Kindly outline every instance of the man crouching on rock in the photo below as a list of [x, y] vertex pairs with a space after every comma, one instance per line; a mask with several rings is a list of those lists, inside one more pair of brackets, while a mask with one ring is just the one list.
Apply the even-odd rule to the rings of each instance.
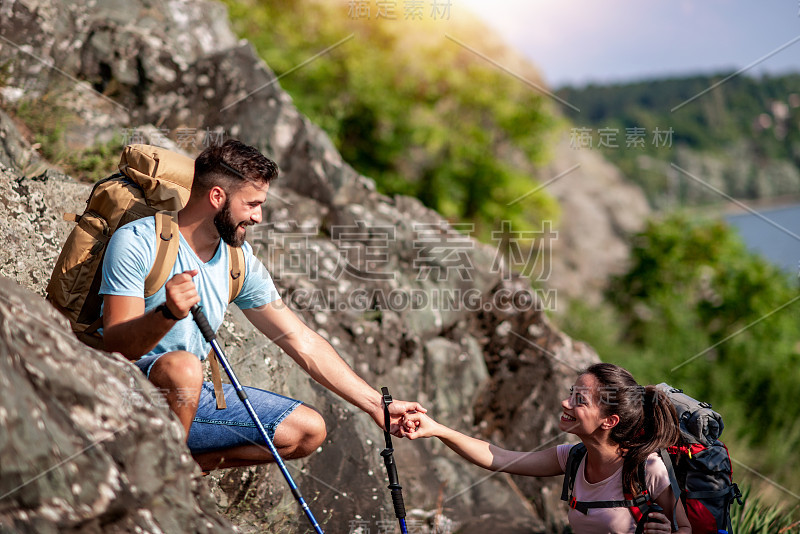
[[[232, 139], [221, 145], [205, 149], [196, 159], [193, 185], [188, 203], [178, 214], [180, 244], [177, 258], [166, 284], [152, 296], [144, 297], [144, 280], [155, 260], [156, 239], [154, 217], [146, 217], [125, 225], [113, 234], [104, 259], [102, 284], [104, 329], [103, 336], [106, 350], [119, 352], [131, 359], [166, 396], [170, 409], [176, 414], [187, 432], [187, 444], [203, 471], [270, 462], [272, 457], [232, 386], [224, 384], [228, 407], [217, 411], [212, 383], [204, 382], [201, 361], [210, 349], [189, 313], [192, 306], [201, 302], [213, 330], [221, 326], [229, 297], [229, 262], [227, 245], [243, 248], [246, 269], [242, 290], [234, 301], [250, 322], [288, 354], [316, 381], [371, 416], [383, 428], [382, 396], [355, 373], [323, 338], [310, 329], [282, 302], [269, 274], [245, 241], [246, 227], [260, 222], [270, 183], [278, 174], [277, 165], [254, 148]], [[246, 388], [249, 398], [283, 459], [302, 458], [317, 449], [326, 437], [325, 421], [317, 411], [289, 398], [255, 388]], [[426, 411], [418, 403], [398, 401], [391, 403], [392, 432], [399, 437], [405, 434], [399, 423], [405, 412]]]

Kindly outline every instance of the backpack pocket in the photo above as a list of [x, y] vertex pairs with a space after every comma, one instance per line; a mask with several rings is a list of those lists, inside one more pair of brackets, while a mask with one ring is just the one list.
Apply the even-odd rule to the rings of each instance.
[[681, 458], [688, 468], [686, 472], [684, 503], [692, 528], [692, 532], [698, 534], [715, 534], [721, 529], [726, 529], [730, 519], [729, 510], [734, 494], [734, 487], [731, 477], [731, 461], [726, 447], [720, 441], [715, 441], [711, 446], [695, 451], [693, 455]]
[[47, 291], [49, 300], [68, 313], [71, 320], [75, 320], [86, 298], [95, 276], [99, 276], [105, 249], [111, 236], [105, 220], [94, 212], [86, 212], [81, 217], [77, 225], [69, 235], [55, 266]]

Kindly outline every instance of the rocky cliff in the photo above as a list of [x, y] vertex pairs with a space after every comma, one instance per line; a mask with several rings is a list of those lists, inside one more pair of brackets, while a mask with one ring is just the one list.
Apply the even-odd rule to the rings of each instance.
[[[72, 143], [90, 145], [110, 136], [116, 128], [134, 129], [155, 143], [163, 129], [184, 129], [189, 151], [199, 150], [209, 133], [239, 137], [276, 159], [282, 172], [250, 241], [275, 278], [284, 299], [331, 343], [357, 372], [377, 388], [386, 384], [396, 398], [419, 399], [442, 423], [524, 450], [562, 441], [556, 423], [560, 400], [580, 368], [597, 359], [589, 347], [571, 340], [548, 321], [536, 292], [497, 262], [496, 251], [460, 235], [446, 221], [410, 197], [384, 197], [344, 162], [323, 133], [298, 113], [268, 67], [230, 33], [221, 7], [205, 2], [162, 1], [61, 3], [26, 0], [4, 2], [0, 8], [0, 65], [5, 65], [2, 92], [7, 108], [55, 94], [75, 112], [69, 127]], [[32, 172], [35, 155], [5, 114], [0, 116], [0, 235], [4, 242], [0, 272], [5, 277], [0, 308], [0, 345], [7, 381], [0, 412], [0, 531], [95, 531], [193, 532], [226, 528], [223, 516], [241, 531], [300, 532], [307, 527], [278, 471], [267, 467], [226, 470], [201, 480], [177, 434], [176, 422], [129, 362], [83, 348], [67, 334], [64, 323], [40, 300], [56, 255], [72, 224], [61, 221], [61, 212], [80, 212], [90, 189], [57, 172]], [[394, 524], [381, 458], [382, 435], [369, 418], [311, 381], [294, 363], [255, 331], [234, 308], [219, 333], [240, 381], [300, 398], [321, 411], [330, 429], [326, 443], [309, 459], [289, 464], [311, 508], [329, 532], [386, 531]], [[564, 520], [564, 506], [553, 502], [558, 479], [547, 483], [497, 476], [465, 464], [436, 441], [394, 444], [411, 524], [425, 532], [442, 525], [452, 531], [541, 532], [557, 530]]]

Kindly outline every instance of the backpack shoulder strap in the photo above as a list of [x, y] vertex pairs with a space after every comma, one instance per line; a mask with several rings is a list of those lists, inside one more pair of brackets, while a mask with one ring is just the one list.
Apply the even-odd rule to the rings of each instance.
[[571, 497], [574, 486], [577, 471], [581, 461], [586, 454], [587, 450], [582, 442], [571, 447], [565, 468], [565, 472], [561, 500], [569, 502]]
[[240, 247], [234, 247], [227, 244], [229, 261], [229, 303], [233, 302], [242, 290], [245, 278], [245, 270], [246, 268], [243, 249]]
[[681, 491], [670, 456], [667, 450], [662, 448], [659, 451], [660, 456], [666, 468], [668, 475], [672, 492], [676, 501], [672, 513], [672, 527], [675, 532], [678, 528], [677, 521], [677, 505], [681, 498]]
[[145, 298], [154, 295], [166, 282], [177, 258], [180, 239], [177, 218], [177, 212], [160, 211], [155, 214], [155, 228], [156, 250], [155, 259], [152, 267], [145, 280]]
[[[681, 490], [679, 486], [672, 462], [667, 450], [662, 448], [658, 452], [661, 459], [665, 465], [668, 475], [672, 492], [675, 498], [675, 503], [672, 510], [672, 531], [678, 531], [677, 518], [677, 506], [681, 496]], [[634, 517], [637, 523], [637, 534], [643, 533], [644, 523], [647, 518], [648, 507], [638, 507], [640, 508], [631, 507], [630, 510]], [[646, 487], [645, 469], [646, 461], [639, 465], [639, 479], [641, 484]], [[666, 509], [664, 513], [668, 515]]]
[[[245, 267], [244, 254], [241, 247], [234, 247], [227, 245], [229, 261], [229, 303], [234, 301], [242, 289], [245, 277]], [[222, 387], [221, 374], [218, 360], [213, 349], [208, 353], [208, 358], [211, 371], [215, 394], [217, 409], [226, 409], [226, 403]]]
[[570, 507], [586, 515], [590, 509], [597, 508], [616, 508], [620, 507], [629, 508], [636, 507], [646, 513], [649, 501], [649, 495], [646, 491], [637, 496], [626, 496], [626, 500], [604, 501], [577, 501], [573, 495], [573, 491], [578, 469], [580, 464], [587, 452], [585, 445], [581, 443], [573, 446], [570, 450], [569, 456], [565, 468], [565, 475], [561, 499], [568, 502]]
[[[648, 518], [651, 504], [655, 501], [652, 500], [647, 487], [646, 478], [646, 467], [647, 459], [638, 465], [638, 479], [640, 486], [641, 494], [647, 496], [647, 500], [636, 505], [628, 506], [629, 510], [633, 516], [637, 526], [635, 534], [642, 534]], [[631, 498], [632, 496], [626, 493], [626, 498]]]

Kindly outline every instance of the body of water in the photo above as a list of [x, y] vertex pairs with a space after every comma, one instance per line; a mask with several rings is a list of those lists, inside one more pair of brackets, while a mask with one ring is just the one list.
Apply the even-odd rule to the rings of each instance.
[[739, 232], [749, 249], [759, 253], [773, 263], [790, 273], [800, 273], [800, 205], [779, 208], [756, 210], [760, 216], [749, 213], [745, 213], [725, 216], [725, 220]]

